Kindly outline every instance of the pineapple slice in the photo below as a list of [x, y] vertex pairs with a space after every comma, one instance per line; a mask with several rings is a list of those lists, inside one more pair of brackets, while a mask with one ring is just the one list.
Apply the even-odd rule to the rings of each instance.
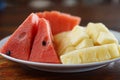
[[62, 52], [67, 48], [70, 46], [72, 46], [71, 41], [70, 43], [69, 37], [68, 39], [67, 37], [63, 39], [58, 47], [57, 51], [59, 55], [62, 55]]
[[76, 45], [84, 39], [89, 38], [88, 34], [86, 32], [86, 28], [82, 27], [81, 27], [77, 25], [77, 26], [74, 27], [70, 34], [70, 38], [72, 45], [76, 46]]
[[77, 48], [75, 49], [85, 48], [94, 46], [93, 40], [91, 39], [85, 39], [75, 47]]
[[111, 58], [115, 58], [120, 56], [119, 51], [118, 45], [114, 43], [112, 44], [107, 44], [110, 45], [105, 47], [108, 47], [109, 52], [111, 56]]
[[97, 62], [98, 61], [97, 56], [97, 54], [95, 50], [95, 47], [91, 47], [89, 48], [79, 49], [80, 59], [81, 57], [81, 62], [84, 63]]
[[64, 39], [69, 33], [69, 31], [65, 31], [67, 32], [64, 32], [54, 35], [54, 40], [55, 44], [59, 46], [63, 38]]
[[71, 44], [68, 34], [71, 32], [69, 31], [67, 32], [63, 32], [58, 34], [54, 36], [54, 40], [56, 47], [55, 47], [58, 54], [59, 55], [61, 55], [64, 50], [68, 47], [72, 45]]
[[63, 54], [62, 55], [71, 51], [75, 50], [75, 47], [71, 46], [69, 47], [68, 47], [61, 53], [59, 54]]
[[120, 45], [118, 45], [119, 52], [120, 54]]
[[74, 50], [76, 51], [72, 51], [66, 54], [60, 56], [60, 61], [61, 59], [62, 64], [80, 64], [81, 62], [80, 55], [79, 57], [78, 50]]
[[111, 56], [108, 50], [109, 44], [108, 46], [107, 44], [108, 47], [107, 47], [103, 45], [104, 46], [97, 46], [96, 51], [97, 53], [97, 57], [99, 61], [102, 61], [111, 59]]
[[61, 56], [60, 57], [62, 63], [65, 64], [71, 64], [86, 63], [95, 62], [108, 60], [114, 58], [119, 57], [120, 55], [118, 50], [118, 46], [115, 44], [107, 44], [105, 45], [99, 46], [95, 46], [81, 49], [75, 50], [72, 51], [65, 54]]
[[67, 48], [70, 46], [72, 46], [72, 45], [68, 36], [64, 37], [61, 41], [60, 46], [59, 44], [57, 51], [59, 55], [62, 55], [62, 52]]
[[105, 25], [101, 23], [88, 23], [86, 30], [87, 34], [89, 35], [92, 40], [93, 38], [94, 43], [97, 44], [97, 39], [100, 33], [101, 32], [105, 32], [109, 33], [109, 29], [108, 31], [107, 27], [105, 27]]
[[103, 44], [107, 44], [114, 43], [118, 44], [118, 41], [113, 34], [109, 32], [109, 33], [104, 32], [100, 32], [100, 33], [97, 39], [97, 43], [101, 45]]

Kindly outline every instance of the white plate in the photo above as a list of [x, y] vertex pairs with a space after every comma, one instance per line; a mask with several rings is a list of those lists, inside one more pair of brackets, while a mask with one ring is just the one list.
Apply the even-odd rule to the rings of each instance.
[[[101, 62], [88, 63], [84, 64], [69, 65], [67, 64], [68, 65], [60, 64], [56, 64], [44, 63], [34, 62], [26, 61], [14, 58], [1, 53], [0, 54], [0, 55], [7, 59], [18, 63], [23, 64], [29, 67], [39, 70], [47, 71], [54, 72], [64, 72], [68, 73], [69, 72], [81, 72], [88, 71], [100, 68], [106, 65], [107, 65], [112, 62], [120, 60], [120, 58], [116, 58], [114, 59]], [[115, 31], [111, 31], [116, 37], [119, 41], [120, 43], [120, 36], [119, 38], [120, 34], [120, 33]], [[3, 44], [7, 41], [9, 37], [7, 37], [3, 39], [0, 41], [0, 46], [1, 48]]]

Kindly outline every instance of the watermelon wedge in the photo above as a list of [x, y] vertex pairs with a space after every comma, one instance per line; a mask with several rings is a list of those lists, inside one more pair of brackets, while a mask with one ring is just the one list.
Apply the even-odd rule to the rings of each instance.
[[30, 59], [28, 60], [36, 62], [53, 63], [60, 63], [57, 53], [55, 51], [52, 40], [53, 40], [53, 39], [50, 28], [48, 21], [42, 18], [39, 20], [38, 27], [38, 31], [35, 37], [31, 52]]
[[57, 11], [52, 11], [50, 12], [47, 11], [43, 12], [36, 13], [40, 18], [44, 18], [48, 20], [50, 24], [52, 31], [53, 35], [54, 35], [61, 32], [72, 30], [74, 26], [80, 24], [81, 18], [79, 17], [68, 15], [70, 14], [61, 13]]
[[37, 27], [38, 23], [38, 19], [39, 19], [37, 15], [33, 13], [31, 13], [27, 18], [17, 29], [10, 37], [9, 39], [3, 47], [2, 46], [1, 53], [2, 53], [6, 54], [15, 58], [26, 60], [28, 60], [30, 53], [32, 45], [32, 43], [34, 39], [34, 37], [36, 34]]

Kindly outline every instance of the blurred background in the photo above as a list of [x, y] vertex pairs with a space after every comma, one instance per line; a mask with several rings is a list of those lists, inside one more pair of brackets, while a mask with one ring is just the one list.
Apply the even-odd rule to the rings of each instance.
[[35, 12], [49, 11], [53, 10], [57, 10], [63, 12], [68, 13], [72, 15], [79, 16], [82, 18], [81, 24], [79, 25], [86, 26], [88, 22], [101, 22], [105, 24], [108, 28], [113, 30], [120, 31], [120, 0], [0, 0], [0, 39], [4, 38], [6, 36], [10, 35], [25, 19], [30, 13]]

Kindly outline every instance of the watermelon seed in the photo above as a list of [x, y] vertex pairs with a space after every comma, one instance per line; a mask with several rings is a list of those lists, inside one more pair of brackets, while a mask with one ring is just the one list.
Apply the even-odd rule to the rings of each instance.
[[8, 52], [7, 50], [6, 55], [10, 56], [11, 52], [9, 50]]
[[42, 43], [43, 46], [46, 46], [46, 41], [43, 40]]

